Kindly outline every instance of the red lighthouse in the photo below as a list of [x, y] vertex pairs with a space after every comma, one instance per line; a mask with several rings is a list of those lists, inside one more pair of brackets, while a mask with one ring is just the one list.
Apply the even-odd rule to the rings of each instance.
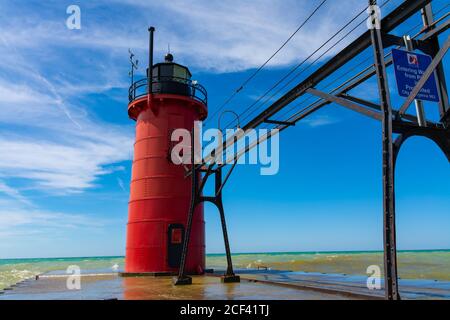
[[[136, 134], [130, 191], [128, 224], [127, 228], [125, 274], [170, 274], [178, 272], [183, 245], [191, 195], [191, 177], [185, 177], [185, 171], [183, 166], [172, 163], [171, 158], [171, 134], [173, 130], [182, 128], [191, 132], [195, 122], [207, 118], [207, 94], [204, 88], [191, 80], [191, 74], [188, 68], [173, 62], [173, 57], [170, 53], [166, 55], [164, 63], [152, 64], [153, 30], [151, 30], [150, 68], [146, 78], [133, 83], [130, 89], [128, 111], [129, 117], [136, 121]], [[205, 268], [205, 232], [203, 206], [198, 206], [195, 212], [185, 271], [192, 274], [202, 274]]]

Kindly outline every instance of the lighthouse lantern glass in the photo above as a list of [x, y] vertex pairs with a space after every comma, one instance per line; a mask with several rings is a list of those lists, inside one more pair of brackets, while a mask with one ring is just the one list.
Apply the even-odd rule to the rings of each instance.
[[[173, 62], [164, 62], [153, 65], [150, 79], [147, 78], [138, 80], [131, 85], [129, 89], [129, 103], [145, 96], [150, 92], [152, 94], [169, 94], [187, 96], [192, 98], [202, 103], [206, 106], [207, 104], [207, 93], [204, 87], [191, 80], [192, 75], [187, 67]], [[150, 80], [150, 91], [148, 82]]]
[[186, 68], [178, 65], [174, 65], [173, 74], [173, 75], [175, 78], [188, 79], [188, 72]]

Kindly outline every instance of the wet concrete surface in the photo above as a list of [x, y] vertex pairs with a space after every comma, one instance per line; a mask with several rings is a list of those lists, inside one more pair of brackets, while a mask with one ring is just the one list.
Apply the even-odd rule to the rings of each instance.
[[[62, 272], [57, 272], [41, 275], [38, 280], [30, 279], [19, 283], [1, 292], [0, 300], [105, 300], [109, 299], [130, 300], [334, 300], [357, 299], [382, 299], [384, 295], [384, 290], [369, 290], [366, 284], [367, 278], [362, 276], [334, 275], [329, 274], [276, 271], [240, 270], [241, 282], [224, 284], [219, 277], [220, 273], [193, 277], [193, 284], [186, 286], [173, 286], [171, 277], [121, 277], [116, 273], [106, 273], [102, 272], [81, 274], [81, 290], [69, 290], [67, 286], [68, 276]], [[405, 299], [450, 299], [450, 282], [440, 282], [424, 280], [400, 280], [401, 296]]]
[[58, 300], [62, 299], [89, 300], [121, 299], [132, 300], [264, 300], [340, 300], [349, 298], [342, 295], [317, 292], [261, 283], [256, 283], [244, 280], [239, 283], [223, 284], [218, 276], [193, 276], [193, 284], [188, 286], [174, 286], [170, 277], [155, 278], [151, 277], [122, 278], [115, 274], [108, 275], [83, 275], [81, 279], [81, 290], [68, 290], [66, 284], [68, 277], [61, 275], [42, 276], [37, 280], [33, 279], [23, 282], [0, 296], [0, 300]]
[[[379, 283], [380, 289], [369, 289], [367, 285], [368, 278], [364, 276], [337, 274], [308, 273], [302, 272], [271, 271], [266, 273], [258, 271], [248, 273], [243, 276], [247, 279], [253, 279], [264, 282], [276, 283], [281, 285], [292, 286], [305, 289], [307, 288], [325, 292], [329, 291], [336, 292], [341, 292], [346, 295], [371, 299], [384, 299], [384, 282], [382, 278]], [[420, 299], [422, 300], [433, 299], [450, 300], [450, 282], [446, 281], [426, 280], [420, 279], [416, 280], [406, 279], [400, 279], [399, 284], [400, 294], [403, 299]]]

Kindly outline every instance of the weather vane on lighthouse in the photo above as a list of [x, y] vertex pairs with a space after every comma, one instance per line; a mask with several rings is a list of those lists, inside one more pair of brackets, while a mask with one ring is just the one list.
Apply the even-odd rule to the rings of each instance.
[[131, 79], [131, 84], [135, 83], [134, 82], [134, 70], [136, 70], [138, 69], [138, 65], [139, 61], [138, 60], [134, 60], [134, 53], [130, 50], [132, 49], [128, 49], [129, 55], [130, 53], [130, 59], [131, 69], [129, 73], [129, 75]]

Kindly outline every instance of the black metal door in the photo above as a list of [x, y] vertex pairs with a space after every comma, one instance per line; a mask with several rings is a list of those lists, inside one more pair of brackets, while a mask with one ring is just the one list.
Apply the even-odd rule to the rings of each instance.
[[183, 247], [184, 235], [185, 232], [183, 224], [171, 224], [168, 228], [168, 261], [169, 267], [174, 268], [179, 268], [180, 264], [181, 256]]

